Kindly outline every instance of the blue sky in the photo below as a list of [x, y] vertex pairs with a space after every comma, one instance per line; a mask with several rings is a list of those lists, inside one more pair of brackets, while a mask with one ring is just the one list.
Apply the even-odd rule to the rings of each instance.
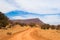
[[11, 19], [27, 19], [34, 18], [38, 18], [44, 22], [50, 24], [60, 24], [60, 0], [0, 0], [0, 11], [4, 13]]

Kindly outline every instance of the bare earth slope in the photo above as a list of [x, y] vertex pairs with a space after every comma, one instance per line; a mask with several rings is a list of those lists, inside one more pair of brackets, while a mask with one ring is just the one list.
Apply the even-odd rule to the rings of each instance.
[[19, 32], [15, 34], [12, 36], [10, 36], [12, 37], [7, 40], [60, 40], [60, 33], [57, 33], [56, 30], [43, 30], [39, 28], [29, 28], [29, 29], [23, 32], [20, 32], [19, 34]]

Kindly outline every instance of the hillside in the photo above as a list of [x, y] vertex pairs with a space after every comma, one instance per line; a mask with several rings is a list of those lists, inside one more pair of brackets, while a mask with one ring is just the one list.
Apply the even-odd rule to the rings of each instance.
[[23, 19], [14, 20], [10, 20], [11, 23], [17, 23], [15, 22], [19, 23], [30, 24], [34, 23], [33, 24], [43, 25], [44, 24], [40, 19], [36, 18], [32, 19], [27, 19], [23, 20]]

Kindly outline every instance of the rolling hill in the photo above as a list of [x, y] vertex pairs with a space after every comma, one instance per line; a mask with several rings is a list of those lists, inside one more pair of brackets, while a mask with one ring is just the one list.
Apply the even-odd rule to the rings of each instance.
[[32, 18], [34, 19], [28, 19], [22, 20], [24, 19], [14, 20], [10, 20], [10, 24], [11, 22], [12, 24], [17, 22], [18, 23], [30, 24], [35, 23], [33, 24], [43, 25], [44, 24], [41, 20], [37, 18]]

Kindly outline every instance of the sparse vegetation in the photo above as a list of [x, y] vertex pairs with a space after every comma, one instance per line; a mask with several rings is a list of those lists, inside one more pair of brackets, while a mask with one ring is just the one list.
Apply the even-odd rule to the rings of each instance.
[[49, 24], [45, 24], [41, 26], [41, 29], [49, 29], [50, 25]]
[[27, 25], [28, 24], [23, 23], [19, 23], [20, 26], [23, 27]]
[[56, 26], [52, 25], [49, 27], [52, 29], [56, 29]]
[[12, 33], [11, 32], [7, 32], [7, 35], [12, 35]]
[[8, 20], [7, 16], [5, 16], [1, 11], [0, 13], [0, 28], [3, 27], [7, 27], [5, 26], [9, 24], [9, 18]]
[[57, 25], [57, 28], [55, 29], [60, 30], [60, 25]]
[[49, 28], [53, 29], [60, 30], [60, 25], [56, 25], [58, 26], [54, 25], [45, 24], [41, 26], [41, 29], [49, 29]]
[[28, 25], [31, 27], [35, 27], [37, 25], [33, 23], [32, 23]]

